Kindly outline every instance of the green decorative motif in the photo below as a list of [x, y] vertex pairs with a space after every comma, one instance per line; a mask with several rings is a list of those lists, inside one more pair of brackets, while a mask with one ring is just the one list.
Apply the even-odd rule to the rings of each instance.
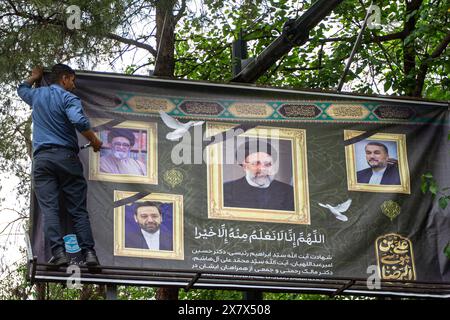
[[[122, 100], [122, 104], [114, 109], [115, 111], [131, 113], [157, 114], [159, 110], [163, 110], [170, 115], [175, 115], [179, 117], [191, 117], [195, 115], [206, 115], [221, 119], [255, 119], [271, 121], [275, 120], [304, 121], [332, 122], [339, 123], [343, 121], [361, 121], [377, 123], [385, 122], [392, 123], [412, 124], [425, 123], [444, 123], [445, 120], [437, 120], [433, 118], [422, 118], [417, 116], [418, 110], [412, 106], [399, 106], [382, 103], [377, 104], [336, 101], [304, 101], [300, 100], [284, 101], [277, 101], [257, 100], [253, 101], [210, 99], [188, 99], [184, 97], [172, 97], [156, 95], [137, 94], [130, 92], [118, 92], [117, 94]], [[175, 109], [187, 103], [190, 109], [200, 110], [198, 114]], [[212, 112], [211, 104], [220, 106]], [[291, 110], [295, 105], [295, 113]], [[189, 85], [188, 80], [185, 85]]]
[[163, 176], [164, 181], [172, 188], [173, 188], [182, 183], [184, 179], [183, 173], [179, 170], [175, 169], [171, 169], [166, 171]]
[[382, 213], [386, 216], [392, 221], [400, 214], [401, 209], [400, 205], [396, 202], [392, 200], [390, 200], [383, 202], [383, 204], [381, 206]]

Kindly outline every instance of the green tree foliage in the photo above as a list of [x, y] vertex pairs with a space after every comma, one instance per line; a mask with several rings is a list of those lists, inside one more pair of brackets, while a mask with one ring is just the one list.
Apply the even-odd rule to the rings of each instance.
[[0, 98], [2, 105], [0, 108], [0, 153], [1, 157], [0, 166], [0, 172], [7, 172], [20, 178], [20, 182], [18, 187], [19, 195], [28, 195], [30, 179], [29, 172], [31, 148], [31, 119], [28, 111], [23, 104], [19, 104], [17, 98], [10, 92], [15, 92], [15, 88], [11, 85], [5, 84], [3, 88], [7, 88], [7, 91]]
[[[312, 1], [298, 0], [212, 1], [145, 1], [141, 0], [61, 1], [56, 2], [47, 0], [23, 1], [0, 0], [0, 35], [2, 39], [0, 46], [0, 83], [16, 83], [25, 76], [32, 65], [39, 64], [49, 65], [61, 61], [75, 61], [83, 65], [88, 62], [96, 63], [108, 58], [118, 59], [127, 50], [122, 46], [145, 49], [149, 57], [127, 70], [132, 74], [145, 65], [154, 64], [159, 51], [165, 49], [154, 41], [158, 37], [167, 38], [170, 32], [175, 32], [175, 76], [193, 79], [224, 81], [231, 79], [231, 44], [241, 30], [249, 46], [249, 55], [255, 57], [281, 33], [287, 20], [299, 17], [310, 7]], [[349, 77], [350, 89], [363, 93], [390, 93], [447, 99], [449, 94], [448, 74], [450, 66], [447, 46], [449, 42], [448, 5], [444, 0], [418, 0], [398, 1], [379, 0], [374, 2], [381, 10], [381, 20], [380, 29], [366, 29]], [[332, 14], [311, 31], [306, 45], [295, 48], [275, 65], [258, 83], [273, 85], [285, 85], [309, 88], [334, 89], [337, 84], [369, 5], [369, 1], [346, 0], [337, 7]], [[66, 10], [70, 4], [79, 6], [82, 12], [80, 29], [69, 30], [67, 20], [70, 15]], [[158, 19], [158, 9], [160, 18], [167, 17], [166, 12], [173, 16], [172, 24], [177, 24], [170, 30], [155, 30], [154, 26]]]
[[[448, 4], [444, 1], [422, 0], [424, 1], [374, 1], [381, 11], [381, 29], [365, 29], [362, 44], [355, 58], [348, 79], [347, 90], [370, 94], [389, 94], [419, 96], [435, 99], [450, 99], [450, 84], [448, 78], [450, 65], [449, 52], [445, 50], [450, 40]], [[222, 81], [231, 79], [231, 44], [238, 36], [240, 30], [244, 33], [243, 39], [248, 41], [249, 55], [255, 57], [282, 33], [283, 27], [288, 18], [295, 19], [309, 8], [311, 1], [269, 0], [249, 1], [204, 1], [202, 6], [188, 12], [177, 32], [177, 58], [176, 75], [189, 78]], [[258, 80], [260, 84], [331, 90], [336, 88], [370, 3], [366, 1], [344, 1], [332, 13], [310, 32], [309, 41], [303, 46], [295, 48]]]
[[[5, 83], [14, 83], [23, 78], [31, 67], [38, 64], [48, 66], [60, 61], [66, 61], [72, 58], [82, 58], [89, 61], [97, 62], [102, 55], [109, 55], [113, 49], [112, 32], [121, 26], [126, 7], [132, 1], [117, 1], [111, 0], [89, 1], [83, 0], [55, 1], [47, 0], [19, 1], [1, 0], [0, 5], [0, 26], [0, 36], [2, 40], [0, 47], [0, 82]], [[82, 16], [82, 29], [68, 29], [67, 22], [71, 14], [65, 12], [70, 5], [76, 5], [81, 8]]]

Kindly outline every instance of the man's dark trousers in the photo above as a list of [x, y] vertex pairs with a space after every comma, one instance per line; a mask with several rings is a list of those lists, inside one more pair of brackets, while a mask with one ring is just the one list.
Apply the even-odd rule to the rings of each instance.
[[64, 242], [62, 236], [60, 222], [60, 213], [59, 198], [62, 197], [66, 208], [72, 219], [75, 231], [79, 245], [82, 250], [94, 248], [94, 242], [90, 225], [88, 213], [86, 208], [87, 184], [83, 174], [83, 167], [76, 153], [70, 149], [57, 147], [47, 149], [43, 150], [34, 155], [33, 171], [34, 187], [40, 210], [44, 218], [44, 233], [50, 244], [53, 255], [57, 251], [64, 247]]

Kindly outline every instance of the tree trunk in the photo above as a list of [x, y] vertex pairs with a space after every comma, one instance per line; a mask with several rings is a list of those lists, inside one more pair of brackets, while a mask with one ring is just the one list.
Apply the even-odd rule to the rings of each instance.
[[159, 287], [156, 292], [156, 300], [178, 300], [178, 288], [170, 287]]
[[36, 283], [36, 290], [37, 300], [46, 300], [46, 295], [47, 283]]
[[420, 8], [423, 0], [416, 0], [410, 1], [406, 0], [406, 9], [405, 16], [412, 15], [407, 19], [405, 19], [404, 31], [405, 35], [403, 49], [403, 61], [404, 65], [405, 85], [405, 92], [407, 96], [413, 96], [415, 92], [416, 82], [416, 52], [415, 43], [414, 39], [410, 39], [406, 44], [406, 39], [414, 30], [416, 26], [417, 16], [418, 16], [416, 11], [413, 15], [412, 13]]
[[90, 300], [95, 299], [95, 293], [94, 286], [92, 285], [87, 284], [83, 284], [82, 287], [79, 298], [79, 300]]
[[174, 33], [176, 21], [173, 12], [176, 0], [168, 0], [164, 1], [158, 1], [156, 8], [156, 26], [157, 30], [156, 34], [157, 50], [157, 55], [155, 65], [154, 75], [157, 76], [173, 77], [175, 66], [174, 56], [175, 42], [175, 33]]
[[97, 290], [96, 288], [96, 292], [99, 298], [103, 298], [101, 299], [106, 300], [106, 285], [98, 285]]
[[[174, 7], [177, 1], [175, 0], [167, 0], [163, 1], [158, 1], [156, 8], [156, 29], [157, 55], [155, 65], [154, 76], [161, 76], [173, 78], [175, 66], [174, 54], [175, 46], [175, 33], [174, 33], [176, 21], [174, 14]], [[170, 287], [159, 287], [156, 292], [156, 300], [178, 300], [178, 288]]]

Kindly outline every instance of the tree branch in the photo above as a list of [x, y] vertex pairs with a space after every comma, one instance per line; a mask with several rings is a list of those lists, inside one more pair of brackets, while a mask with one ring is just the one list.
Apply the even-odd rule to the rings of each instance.
[[[17, 218], [12, 221], [8, 222], [6, 226], [0, 231], [0, 234], [3, 234], [10, 226], [19, 221], [25, 219], [25, 217], [23, 216], [21, 216]], [[13, 211], [15, 211], [14, 209]]]
[[148, 51], [155, 57], [156, 57], [157, 53], [155, 49], [150, 45], [143, 43], [137, 41], [133, 39], [128, 39], [112, 33], [108, 33], [107, 36], [107, 37], [111, 39], [116, 40], [123, 43], [133, 45], [139, 48], [140, 48], [144, 49]]
[[398, 81], [396, 75], [395, 76], [395, 71], [393, 67], [393, 63], [394, 63], [400, 71], [401, 67], [401, 66], [398, 65], [391, 57], [385, 48], [384, 48], [382, 43], [378, 42], [375, 44], [377, 44], [385, 58], [391, 70], [396, 82]]
[[[211, 50], [210, 53], [208, 53], [205, 59], [200, 62], [202, 63], [195, 64], [187, 73], [176, 75], [177, 78], [183, 78], [187, 76], [193, 72], [199, 67], [204, 64], [211, 59], [221, 54], [222, 54], [222, 52], [229, 48], [229, 45], [227, 44], [223, 45], [225, 46], [219, 47], [215, 50]], [[187, 61], [187, 58], [183, 58], [181, 59], [186, 59]]]
[[141, 65], [135, 69], [133, 70], [132, 74], [134, 74], [140, 69], [147, 66], [152, 65], [152, 63], [150, 62], [148, 63], [146, 63]]
[[181, 7], [176, 16], [174, 16], [174, 23], [176, 24], [182, 17], [185, 11], [186, 7], [186, 0], [182, 0], [182, 2]]
[[445, 50], [449, 44], [450, 42], [450, 31], [449, 31], [443, 40], [436, 48], [433, 52], [430, 57], [432, 59], [434, 59], [440, 56]]
[[316, 67], [306, 67], [292, 68], [288, 67], [281, 69], [282, 72], [287, 71], [285, 72], [300, 71], [308, 71], [319, 70], [323, 68], [322, 66], [318, 66]]
[[[29, 19], [36, 21], [40, 23], [44, 22], [46, 23], [60, 26], [64, 28], [65, 24], [61, 21], [56, 20], [51, 18], [51, 16], [47, 18], [43, 18], [39, 16], [29, 14], [24, 12], [20, 12], [14, 5], [14, 4], [11, 0], [7, 0], [13, 10], [16, 16]], [[138, 41], [133, 39], [129, 39], [112, 33], [108, 33], [105, 37], [118, 41], [122, 43], [129, 44], [149, 51], [152, 55], [156, 57], [156, 50], [152, 46]]]
[[[363, 43], [367, 43], [380, 42], [389, 41], [393, 40], [404, 39], [406, 35], [404, 31], [394, 33], [380, 36], [372, 36], [371, 38], [363, 40]], [[330, 42], [336, 42], [341, 41], [354, 42], [356, 39], [356, 37], [336, 37], [334, 38], [328, 38], [319, 40], [319, 42], [323, 43]], [[310, 38], [309, 41], [313, 40], [314, 39]]]
[[422, 93], [423, 88], [428, 69], [433, 60], [439, 57], [445, 50], [450, 42], [450, 30], [442, 41], [438, 45], [432, 53], [431, 55], [426, 57], [420, 66], [419, 69], [416, 80], [416, 85], [414, 89], [413, 96], [420, 97]]

